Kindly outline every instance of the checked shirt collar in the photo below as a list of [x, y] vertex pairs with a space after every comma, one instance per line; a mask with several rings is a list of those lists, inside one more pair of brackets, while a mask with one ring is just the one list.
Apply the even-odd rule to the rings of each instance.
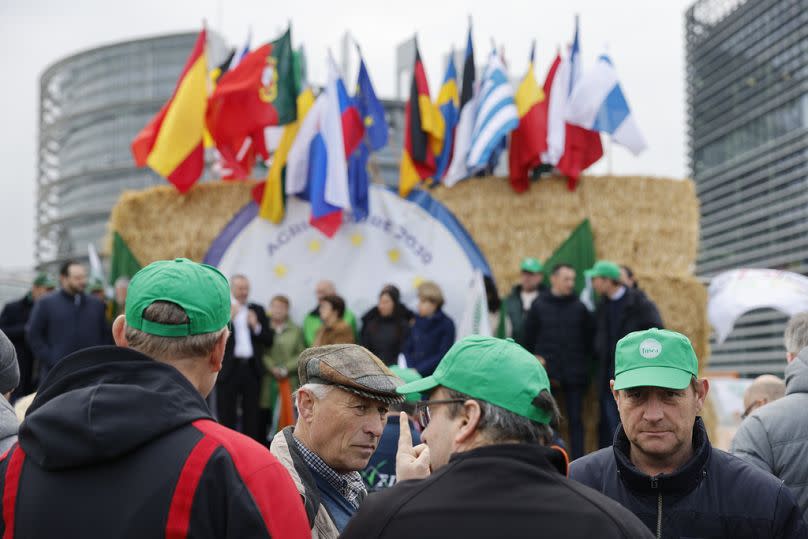
[[310, 450], [293, 435], [294, 444], [308, 467], [327, 480], [331, 486], [337, 490], [354, 508], [358, 509], [360, 503], [367, 493], [363, 481], [359, 472], [339, 473], [329, 466], [315, 453]]

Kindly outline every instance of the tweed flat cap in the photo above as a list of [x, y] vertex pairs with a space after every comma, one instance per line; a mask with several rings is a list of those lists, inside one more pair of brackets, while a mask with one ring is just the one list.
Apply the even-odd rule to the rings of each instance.
[[402, 385], [403, 381], [399, 378], [376, 356], [364, 347], [353, 344], [337, 344], [308, 348], [302, 352], [298, 361], [298, 372], [300, 384], [311, 383], [318, 383], [337, 386], [360, 396], [389, 404], [401, 403], [405, 397], [396, 393], [396, 387]]

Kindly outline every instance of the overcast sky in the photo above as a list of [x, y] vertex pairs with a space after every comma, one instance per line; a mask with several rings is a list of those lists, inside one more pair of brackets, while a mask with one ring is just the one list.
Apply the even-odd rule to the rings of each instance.
[[[0, 9], [0, 71], [3, 75], [0, 106], [3, 120], [0, 130], [0, 160], [3, 172], [0, 178], [0, 268], [19, 268], [33, 265], [33, 252], [39, 77], [46, 67], [64, 57], [86, 49], [123, 40], [173, 32], [198, 30], [204, 20], [233, 46], [242, 44], [251, 26], [254, 45], [274, 38], [291, 20], [295, 45], [304, 43], [308, 56], [310, 77], [315, 83], [324, 81], [326, 51], [330, 47], [338, 56], [341, 36], [349, 29], [361, 45], [377, 92], [384, 97], [395, 96], [395, 46], [416, 33], [434, 99], [442, 76], [443, 57], [451, 48], [464, 49], [468, 15], [473, 18], [475, 54], [480, 63], [490, 49], [491, 40], [504, 47], [512, 78], [524, 74], [531, 41], [536, 39], [536, 73], [541, 83], [558, 47], [571, 42], [575, 13], [580, 15], [580, 39], [585, 71], [603, 51], [608, 51], [618, 72], [630, 105], [650, 146], [639, 158], [618, 147], [612, 147], [612, 171], [617, 174], [646, 175], [680, 178], [686, 174], [685, 147], [684, 46], [684, 12], [693, 0], [532, 1], [520, 0], [408, 0], [403, 2], [314, 0], [290, 2], [239, 0], [140, 0], [136, 2], [108, 0], [1, 0]], [[590, 171], [607, 173], [606, 157]]]

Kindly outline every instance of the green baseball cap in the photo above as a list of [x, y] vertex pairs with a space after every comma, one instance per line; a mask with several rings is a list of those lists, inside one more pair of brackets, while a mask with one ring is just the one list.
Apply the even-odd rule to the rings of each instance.
[[[156, 261], [138, 271], [132, 279], [128, 290], [125, 315], [127, 325], [149, 334], [167, 337], [181, 337], [215, 332], [225, 327], [230, 319], [230, 289], [227, 279], [219, 270], [211, 266], [197, 263], [185, 258], [178, 258], [174, 260]], [[155, 301], [163, 301], [175, 303], [185, 311], [189, 319], [188, 324], [163, 324], [143, 319], [143, 312]]]
[[541, 262], [537, 258], [529, 257], [525, 257], [521, 262], [520, 268], [522, 272], [536, 273], [540, 273], [543, 268]]
[[33, 286], [43, 287], [48, 288], [55, 288], [56, 284], [55, 280], [46, 273], [40, 271], [37, 275], [33, 281]]
[[620, 281], [621, 275], [619, 266], [613, 262], [605, 260], [598, 260], [591, 269], [585, 271], [585, 276], [592, 278], [597, 277], [602, 277]]
[[455, 343], [445, 355], [431, 376], [399, 386], [397, 392], [403, 394], [428, 392], [438, 386], [443, 386], [501, 407], [539, 423], [549, 424], [551, 418], [549, 413], [535, 405], [534, 401], [543, 390], [550, 391], [550, 383], [546, 372], [535, 356], [510, 339], [501, 339], [477, 335], [472, 335]]
[[698, 376], [698, 361], [690, 340], [682, 334], [672, 331], [654, 328], [630, 333], [617, 342], [615, 356], [615, 390], [644, 386], [649, 386], [673, 389], [684, 389], [690, 384], [692, 377]]
[[88, 288], [90, 292], [104, 291], [105, 288], [102, 279], [95, 278], [90, 281]]
[[[403, 368], [397, 365], [390, 365], [388, 369], [406, 383], [408, 383], [419, 380], [423, 378], [418, 372], [418, 371], [412, 368]], [[421, 393], [417, 392], [405, 394], [405, 401], [410, 402], [417, 402], [421, 400]]]

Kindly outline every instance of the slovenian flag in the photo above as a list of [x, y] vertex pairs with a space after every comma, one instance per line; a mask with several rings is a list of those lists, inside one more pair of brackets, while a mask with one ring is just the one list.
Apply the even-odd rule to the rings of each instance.
[[632, 114], [618, 79], [616, 70], [609, 57], [603, 54], [591, 70], [583, 76], [576, 86], [571, 97], [567, 117], [569, 123], [591, 130], [610, 134], [613, 140], [637, 155], [646, 148], [646, 143]]

